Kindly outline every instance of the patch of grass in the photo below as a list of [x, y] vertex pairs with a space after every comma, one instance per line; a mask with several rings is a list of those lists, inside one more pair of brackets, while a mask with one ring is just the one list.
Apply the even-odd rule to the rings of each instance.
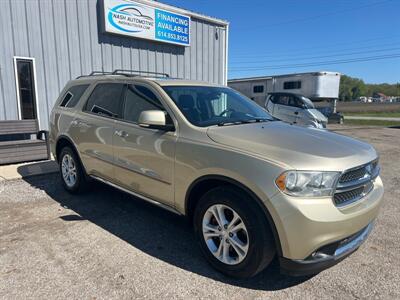
[[344, 113], [345, 116], [364, 116], [383, 117], [400, 117], [400, 111], [396, 112], [354, 112]]
[[400, 126], [400, 122], [393, 121], [377, 120], [353, 120], [345, 119], [344, 124], [347, 125], [352, 125], [371, 126], [381, 126], [385, 127], [396, 126]]

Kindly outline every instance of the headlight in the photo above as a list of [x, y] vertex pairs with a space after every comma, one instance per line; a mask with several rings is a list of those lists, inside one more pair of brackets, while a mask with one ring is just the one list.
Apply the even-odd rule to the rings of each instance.
[[337, 180], [341, 172], [329, 172], [307, 171], [286, 171], [279, 176], [275, 181], [278, 188], [285, 193], [292, 196], [305, 197], [317, 197], [332, 196]]

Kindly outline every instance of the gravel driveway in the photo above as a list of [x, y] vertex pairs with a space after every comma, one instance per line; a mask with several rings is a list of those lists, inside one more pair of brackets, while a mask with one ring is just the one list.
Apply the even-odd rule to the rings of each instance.
[[254, 298], [301, 299], [333, 298], [340, 299], [363, 298], [400, 299], [400, 129], [338, 129], [339, 133], [361, 138], [373, 144], [381, 155], [382, 175], [385, 186], [385, 197], [383, 206], [375, 228], [367, 242], [354, 254], [336, 266], [313, 277], [294, 278], [280, 275], [276, 263], [256, 277], [249, 280], [232, 280], [214, 271], [203, 259], [188, 224], [184, 219], [101, 184], [94, 184], [91, 192], [78, 196], [71, 196], [62, 189], [60, 179], [56, 174], [32, 177], [26, 179], [0, 182], [0, 298], [53, 298], [108, 299], [149, 298], [153, 299], [186, 298], [250, 299]]

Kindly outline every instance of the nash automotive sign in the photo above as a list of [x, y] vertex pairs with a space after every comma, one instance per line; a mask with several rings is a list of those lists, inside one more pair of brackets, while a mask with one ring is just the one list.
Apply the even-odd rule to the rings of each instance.
[[112, 33], [170, 43], [187, 46], [190, 46], [190, 17], [183, 15], [170, 12], [162, 9], [156, 8], [133, 1], [115, 0], [104, 0], [105, 31]]

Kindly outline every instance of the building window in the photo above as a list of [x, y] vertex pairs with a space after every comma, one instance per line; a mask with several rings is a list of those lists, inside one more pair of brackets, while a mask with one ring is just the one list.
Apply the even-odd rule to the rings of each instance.
[[14, 62], [15, 66], [17, 89], [18, 104], [20, 113], [20, 119], [37, 119], [36, 102], [35, 82], [34, 75], [34, 70], [33, 59], [27, 58], [15, 58]]
[[282, 88], [287, 89], [301, 89], [301, 81], [286, 81], [288, 82], [284, 82], [284, 87]]
[[264, 86], [262, 85], [257, 85], [253, 87], [253, 93], [263, 93], [264, 91]]

